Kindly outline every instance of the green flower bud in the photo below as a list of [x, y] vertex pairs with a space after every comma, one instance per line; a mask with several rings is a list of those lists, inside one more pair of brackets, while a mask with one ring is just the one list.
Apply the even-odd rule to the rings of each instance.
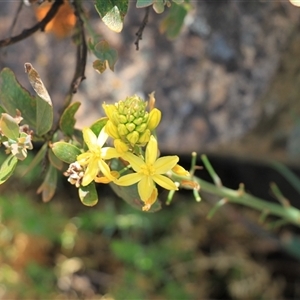
[[[147, 110], [147, 103], [137, 96], [127, 97], [124, 101], [120, 101], [114, 105], [103, 105], [104, 110], [109, 120], [106, 125], [107, 127], [106, 132], [112, 137], [121, 141], [126, 145], [130, 147], [139, 146], [144, 146], [149, 140], [151, 133], [158, 125], [162, 116], [158, 109], [152, 109], [150, 113]], [[122, 148], [119, 144], [118, 148]]]
[[139, 139], [139, 135], [138, 132], [134, 131], [130, 133], [126, 136], [128, 141], [129, 141], [131, 145], [135, 145]]
[[119, 124], [117, 128], [118, 132], [120, 137], [125, 136], [129, 133], [129, 132], [125, 124]]
[[126, 127], [130, 133], [131, 132], [134, 130], [135, 130], [136, 127], [135, 124], [131, 123], [127, 123], [126, 126]]

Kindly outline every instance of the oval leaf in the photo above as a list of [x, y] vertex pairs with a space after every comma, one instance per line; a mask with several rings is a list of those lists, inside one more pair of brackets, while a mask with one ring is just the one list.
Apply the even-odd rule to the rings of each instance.
[[139, 8], [143, 8], [149, 6], [153, 4], [154, 0], [137, 0], [136, 7]]
[[122, 30], [124, 18], [127, 12], [128, 6], [128, 0], [96, 0], [95, 3], [95, 7], [100, 16], [105, 24], [112, 30], [116, 32], [120, 32]]
[[98, 200], [98, 196], [94, 182], [93, 182], [86, 186], [80, 186], [79, 190], [78, 188], [79, 197], [82, 203], [87, 206], [93, 206], [97, 204]]
[[19, 126], [14, 118], [8, 114], [4, 113], [3, 112], [0, 121], [0, 128], [4, 136], [15, 141], [17, 141], [17, 140], [19, 136]]
[[72, 136], [74, 132], [74, 128], [76, 121], [76, 120], [74, 117], [81, 104], [82, 103], [76, 102], [68, 106], [64, 111], [60, 119], [60, 128], [62, 132], [66, 135], [70, 137]]
[[38, 188], [37, 192], [38, 194], [42, 193], [42, 198], [43, 202], [47, 202], [51, 200], [55, 193], [57, 184], [57, 171], [53, 165], [52, 167], [51, 163], [48, 167], [48, 169], [44, 180], [40, 187]]
[[53, 165], [56, 169], [61, 170], [62, 170], [63, 166], [63, 164], [62, 160], [61, 160], [54, 154], [52, 149], [49, 149], [48, 152], [48, 158], [52, 166]]
[[17, 164], [18, 160], [15, 156], [11, 155], [9, 156], [8, 156], [1, 166], [0, 169], [0, 184], [4, 183], [13, 173], [14, 170]]
[[45, 87], [38, 73], [32, 66], [30, 63], [25, 63], [25, 69], [28, 74], [28, 78], [33, 88], [37, 94], [36, 101], [37, 106], [36, 113], [36, 135], [41, 136], [48, 132], [51, 128], [53, 123], [53, 109], [51, 99], [46, 88]]
[[16, 79], [14, 74], [9, 68], [4, 68], [0, 74], [0, 104], [5, 110], [9, 115], [15, 116], [17, 108], [20, 111], [23, 118], [23, 122], [21, 123], [27, 124], [34, 129], [36, 128], [36, 116], [37, 112], [36, 107], [36, 98], [31, 96], [27, 90], [22, 87]]
[[73, 145], [65, 142], [57, 142], [52, 145], [52, 150], [57, 157], [62, 161], [67, 163], [70, 164], [76, 161], [78, 155], [82, 153], [81, 152], [80, 149]]
[[97, 137], [104, 126], [105, 126], [108, 120], [108, 118], [106, 117], [104, 117], [99, 119], [91, 125], [90, 128], [94, 133]]
[[180, 32], [181, 29], [184, 22], [184, 20], [188, 12], [189, 8], [189, 6], [185, 5], [186, 6], [180, 5], [176, 5], [178, 4], [173, 3], [169, 11], [169, 13], [167, 17], [163, 19], [163, 20], [160, 25], [160, 30], [162, 33], [166, 32], [166, 34], [169, 39], [173, 39], [177, 37]]

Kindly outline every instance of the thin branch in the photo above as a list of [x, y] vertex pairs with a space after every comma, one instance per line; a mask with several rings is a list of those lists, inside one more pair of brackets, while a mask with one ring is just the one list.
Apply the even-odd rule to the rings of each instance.
[[150, 9], [150, 6], [149, 6], [147, 7], [146, 7], [145, 11], [145, 15], [141, 25], [140, 25], [139, 29], [136, 33], [137, 38], [136, 39], [135, 43], [134, 44], [136, 45], [136, 49], [138, 52], [139, 48], [139, 41], [142, 40], [143, 31], [144, 31], [146, 24], [147, 26]]
[[[70, 104], [72, 100], [73, 94], [76, 93], [78, 88], [80, 84], [85, 78], [85, 70], [87, 58], [87, 47], [84, 28], [84, 23], [81, 14], [83, 13], [80, 4], [78, 4], [78, 1], [74, 1], [73, 5], [74, 7], [74, 13], [77, 19], [76, 28], [78, 31], [78, 35], [79, 37], [77, 42], [76, 63], [75, 72], [72, 80], [70, 85], [70, 89], [66, 97], [63, 105], [60, 111], [59, 115], [61, 116], [63, 112]], [[53, 129], [53, 132], [55, 132], [59, 126], [59, 121]]]
[[82, 13], [80, 5], [75, 0], [73, 4], [75, 10], [75, 14], [77, 18], [77, 27], [79, 30], [79, 35], [80, 37], [79, 42], [77, 48], [76, 63], [76, 67], [74, 76], [71, 85], [71, 93], [76, 93], [79, 86], [82, 81], [86, 78], [85, 75], [85, 71], [87, 59], [87, 47], [85, 34], [84, 27], [84, 23], [80, 13]]
[[40, 29], [43, 32], [46, 26], [53, 18], [56, 14], [59, 8], [64, 2], [64, 0], [56, 0], [53, 4], [48, 12], [44, 18], [39, 22], [32, 27], [28, 29], [23, 30], [21, 34], [12, 37], [1, 40], [0, 41], [0, 47], [5, 47], [9, 45], [11, 45], [25, 39]]

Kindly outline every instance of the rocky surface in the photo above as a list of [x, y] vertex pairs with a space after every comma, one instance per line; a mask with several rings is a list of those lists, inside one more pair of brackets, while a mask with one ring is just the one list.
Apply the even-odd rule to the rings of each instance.
[[[73, 101], [81, 101], [82, 105], [78, 114], [78, 127], [89, 125], [104, 114], [101, 107], [103, 101], [110, 103], [124, 98], [129, 95], [137, 94], [145, 98], [152, 91], [156, 91], [157, 107], [163, 111], [163, 119], [158, 130], [161, 151], [186, 154], [195, 151], [222, 152], [234, 155], [238, 152], [247, 152], [239, 141], [259, 124], [262, 118], [273, 118], [277, 107], [275, 102], [264, 100], [278, 72], [282, 56], [295, 36], [299, 22], [300, 9], [294, 7], [286, 1], [257, 1], [245, 2], [225, 1], [192, 1], [193, 8], [190, 12], [180, 35], [175, 41], [169, 41], [159, 31], [159, 22], [165, 15], [157, 15], [151, 10], [149, 22], [144, 32], [139, 51], [135, 50], [134, 42], [136, 33], [143, 17], [141, 10], [136, 10], [132, 2], [126, 20], [122, 34], [111, 33], [101, 22], [90, 1], [85, 3], [93, 28], [118, 49], [119, 57], [114, 73], [109, 70], [100, 75], [93, 70], [92, 63], [96, 58], [89, 54], [86, 72], [87, 79], [83, 83]], [[47, 85], [56, 107], [59, 107], [72, 79], [75, 61], [75, 47], [69, 38], [58, 40], [53, 35], [40, 32], [25, 41], [1, 50], [0, 55], [0, 68], [7, 66], [13, 69], [24, 86], [28, 85], [23, 69], [24, 62], [29, 61], [39, 70]], [[1, 3], [0, 18], [0, 39], [10, 35], [9, 30], [12, 18], [19, 4], [14, 1]], [[29, 27], [36, 22], [32, 7], [24, 7], [21, 12], [13, 33]], [[292, 124], [286, 130], [285, 135], [293, 129]], [[293, 111], [293, 105], [287, 111]], [[261, 140], [267, 140], [266, 134]], [[285, 143], [284, 150], [288, 149]], [[283, 68], [289, 70], [289, 66]], [[248, 144], [253, 145], [253, 141]]]

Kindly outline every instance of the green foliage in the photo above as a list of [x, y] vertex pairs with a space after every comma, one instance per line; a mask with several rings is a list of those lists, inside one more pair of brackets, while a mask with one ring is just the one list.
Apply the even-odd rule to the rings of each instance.
[[15, 141], [18, 139], [19, 135], [19, 128], [18, 124], [15, 119], [8, 114], [4, 113], [3, 112], [0, 121], [0, 127], [3, 135], [7, 137], [8, 139], [15, 140]]
[[22, 87], [17, 80], [12, 70], [5, 68], [0, 72], [0, 105], [4, 108], [6, 112], [12, 116], [16, 116], [16, 111], [19, 110], [23, 118], [23, 123], [28, 124], [31, 128], [36, 129], [37, 122], [36, 120], [37, 114], [36, 101], [36, 97], [32, 97], [27, 90]]
[[78, 190], [79, 197], [82, 203], [87, 206], [93, 206], [97, 204], [98, 200], [98, 196], [94, 181], [88, 185], [86, 186], [80, 186]]
[[74, 116], [78, 110], [81, 104], [82, 103], [77, 102], [73, 102], [75, 103], [70, 104], [64, 111], [60, 119], [60, 124], [59, 122], [60, 128], [60, 130], [66, 135], [70, 137], [73, 135], [75, 126], [76, 120], [74, 117]]
[[62, 161], [67, 163], [70, 164], [76, 161], [77, 156], [81, 153], [80, 149], [74, 145], [64, 142], [60, 141], [62, 142], [57, 142], [52, 145], [52, 150], [57, 157]]
[[168, 14], [162, 21], [160, 25], [160, 28], [163, 33], [166, 33], [166, 35], [169, 39], [173, 39], [176, 38], [179, 34], [181, 29], [184, 22], [184, 20], [188, 12], [191, 8], [188, 4], [184, 5], [179, 5], [175, 3], [173, 3], [170, 9]]
[[6, 159], [2, 164], [0, 168], [0, 184], [4, 183], [13, 173], [17, 164], [18, 160], [15, 156], [11, 155], [6, 158]]
[[94, 41], [94, 44], [90, 39], [89, 44], [89, 48], [93, 51], [94, 55], [99, 59], [93, 62], [93, 68], [101, 74], [102, 73], [106, 70], [107, 66], [108, 65], [111, 70], [114, 71], [114, 67], [118, 57], [118, 54], [116, 50], [109, 45], [107, 41], [103, 40], [102, 40], [98, 42]]
[[43, 201], [46, 202], [50, 201], [54, 195], [56, 190], [58, 173], [56, 168], [51, 164], [49, 164], [47, 168], [46, 174], [42, 184], [40, 186], [37, 191], [37, 193], [41, 193]]
[[127, 12], [128, 6], [128, 0], [95, 0], [95, 7], [97, 11], [101, 17], [103, 22], [108, 26], [108, 28], [116, 32], [120, 32], [123, 28], [123, 24], [124, 18]]

